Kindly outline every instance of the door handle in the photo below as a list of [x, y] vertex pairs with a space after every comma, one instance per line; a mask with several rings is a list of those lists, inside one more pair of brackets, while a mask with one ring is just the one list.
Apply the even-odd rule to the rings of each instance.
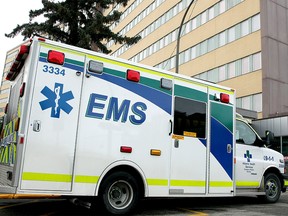
[[227, 153], [231, 153], [232, 151], [232, 145], [231, 144], [227, 144]]
[[174, 143], [174, 147], [177, 148], [179, 148], [179, 140], [175, 139]]
[[38, 132], [41, 130], [41, 121], [39, 120], [34, 120], [33, 123], [33, 131]]
[[171, 119], [169, 120], [170, 124], [170, 128], [169, 137], [172, 133], [173, 127], [173, 123]]

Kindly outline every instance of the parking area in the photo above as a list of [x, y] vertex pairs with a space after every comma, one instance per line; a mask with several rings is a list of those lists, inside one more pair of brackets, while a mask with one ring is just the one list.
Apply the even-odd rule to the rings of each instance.
[[[153, 215], [170, 216], [210, 215], [214, 216], [233, 215], [243, 215], [247, 216], [264, 215], [286, 216], [288, 211], [288, 194], [284, 193], [276, 204], [262, 204], [257, 197], [245, 197], [223, 198], [192, 198], [182, 199], [184, 198], [176, 199], [149, 199], [141, 201], [136, 212], [132, 215], [137, 216], [149, 216]], [[107, 216], [98, 209], [91, 210], [80, 206], [77, 206], [66, 200], [60, 199], [54, 199], [52, 200], [48, 199], [26, 200], [8, 200], [0, 199], [0, 215], [3, 216], [61, 216], [88, 216], [92, 215], [99, 216]]]

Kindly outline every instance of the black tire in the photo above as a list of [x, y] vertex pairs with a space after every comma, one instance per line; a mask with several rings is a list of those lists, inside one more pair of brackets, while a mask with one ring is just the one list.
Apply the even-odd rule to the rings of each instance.
[[131, 213], [135, 208], [138, 202], [139, 198], [139, 186], [137, 180], [130, 174], [122, 171], [113, 173], [106, 178], [104, 180], [101, 186], [99, 196], [99, 200], [104, 210], [112, 214], [119, 215], [124, 215]]
[[269, 203], [273, 203], [277, 202], [280, 197], [281, 193], [281, 184], [279, 178], [276, 174], [272, 173], [268, 173], [264, 178], [264, 183], [265, 195], [260, 197], [264, 202]]

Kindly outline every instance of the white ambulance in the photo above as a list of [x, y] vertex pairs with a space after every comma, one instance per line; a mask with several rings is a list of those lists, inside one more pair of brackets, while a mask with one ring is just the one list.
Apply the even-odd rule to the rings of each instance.
[[[11, 68], [6, 77], [12, 84], [1, 136], [0, 161], [0, 198], [13, 198], [64, 197], [88, 201], [101, 207], [114, 214], [125, 214], [135, 209], [138, 200], [145, 197], [230, 197], [238, 195], [257, 195], [269, 202], [276, 202], [279, 198], [281, 191], [285, 192], [287, 184], [285, 180], [283, 155], [265, 147], [266, 144], [241, 117], [236, 120], [235, 91], [232, 89], [131, 62], [38, 37], [34, 37], [20, 46], [11, 63]], [[267, 131], [267, 139], [272, 136]]]

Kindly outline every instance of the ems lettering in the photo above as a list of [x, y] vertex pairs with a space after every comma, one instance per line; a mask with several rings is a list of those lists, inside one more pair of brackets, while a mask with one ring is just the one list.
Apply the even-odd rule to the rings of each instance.
[[145, 112], [147, 108], [146, 104], [142, 102], [137, 102], [132, 104], [130, 100], [126, 99], [121, 101], [116, 97], [112, 97], [108, 98], [108, 96], [94, 93], [91, 93], [86, 112], [86, 117], [96, 118], [99, 119], [112, 120], [112, 121], [125, 123], [128, 119], [132, 124], [140, 125], [146, 120], [146, 116]]

